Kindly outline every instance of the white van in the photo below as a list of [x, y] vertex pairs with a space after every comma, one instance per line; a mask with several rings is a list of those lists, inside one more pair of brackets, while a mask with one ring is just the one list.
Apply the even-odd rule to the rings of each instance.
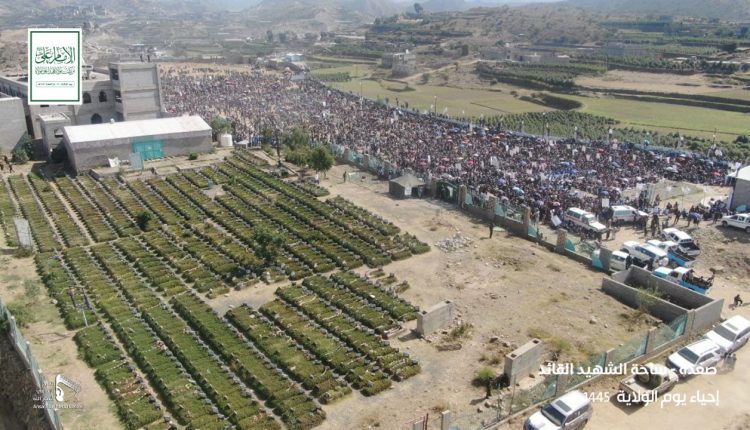
[[636, 209], [631, 206], [621, 205], [616, 205], [611, 207], [612, 211], [612, 222], [616, 224], [623, 223], [631, 223], [637, 222], [643, 218], [648, 217], [648, 213], [641, 211]]
[[588, 396], [579, 390], [575, 390], [564, 395], [545, 406], [539, 411], [535, 413], [526, 420], [524, 424], [524, 430], [573, 430], [583, 428], [588, 422], [592, 415], [592, 404]]
[[736, 315], [723, 322], [705, 335], [706, 338], [711, 340], [721, 347], [723, 353], [732, 353], [747, 343], [750, 338], [750, 321], [740, 315]]
[[626, 270], [628, 254], [624, 252], [620, 251], [612, 251], [609, 264], [611, 271], [619, 271]]

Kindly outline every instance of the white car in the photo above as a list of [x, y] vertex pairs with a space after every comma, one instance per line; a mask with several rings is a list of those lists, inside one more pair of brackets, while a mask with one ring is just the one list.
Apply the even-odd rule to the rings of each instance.
[[709, 339], [702, 339], [679, 350], [668, 357], [667, 362], [667, 366], [672, 369], [682, 378], [692, 375], [706, 373], [707, 369], [714, 367], [720, 361], [722, 352], [721, 347], [713, 341]]
[[620, 251], [631, 255], [636, 260], [644, 264], [648, 264], [648, 262], [653, 260], [655, 267], [667, 266], [669, 263], [667, 252], [655, 246], [648, 244], [642, 244], [636, 241], [626, 241]]
[[750, 214], [738, 214], [736, 215], [724, 216], [721, 220], [721, 225], [724, 227], [730, 227], [737, 228], [743, 230], [748, 233], [750, 233]]
[[591, 401], [586, 394], [580, 391], [576, 390], [568, 393], [553, 401], [545, 406], [539, 411], [535, 413], [526, 420], [523, 427], [524, 430], [562, 430], [581, 429], [587, 424], [592, 415], [593, 410]]
[[720, 324], [704, 336], [721, 347], [723, 353], [731, 353], [735, 351], [746, 344], [750, 338], [750, 321], [739, 315], [735, 315]]

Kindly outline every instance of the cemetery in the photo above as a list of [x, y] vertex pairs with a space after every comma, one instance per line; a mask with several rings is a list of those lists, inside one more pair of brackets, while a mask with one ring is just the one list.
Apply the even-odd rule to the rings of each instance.
[[[371, 396], [420, 372], [418, 362], [390, 346], [386, 336], [417, 316], [417, 308], [390, 291], [349, 270], [366, 266], [372, 269], [429, 250], [428, 246], [381, 218], [341, 198], [319, 199], [321, 187], [302, 187], [279, 179], [251, 162], [251, 156], [238, 152], [213, 166], [145, 178], [85, 174], [44, 178], [36, 173], [10, 176], [4, 181], [0, 201], [6, 243], [17, 243], [16, 230], [8, 227], [16, 214], [29, 221], [36, 268], [69, 329], [74, 331], [79, 353], [113, 401], [125, 428], [157, 428], [165, 423], [194, 428], [225, 428], [227, 421], [238, 429], [313, 428], [327, 417], [320, 405], [332, 403], [356, 390]], [[242, 305], [222, 315], [209, 306], [208, 299], [248, 288], [276, 288], [277, 299], [256, 310]]]

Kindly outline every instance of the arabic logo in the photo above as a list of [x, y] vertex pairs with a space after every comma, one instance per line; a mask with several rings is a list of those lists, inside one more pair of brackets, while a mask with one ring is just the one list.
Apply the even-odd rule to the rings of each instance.
[[36, 64], [73, 64], [76, 57], [75, 55], [76, 49], [75, 47], [37, 47], [34, 60]]

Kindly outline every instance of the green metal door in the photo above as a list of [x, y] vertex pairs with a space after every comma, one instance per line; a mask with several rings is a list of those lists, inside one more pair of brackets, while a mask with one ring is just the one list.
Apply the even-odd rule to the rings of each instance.
[[144, 142], [136, 142], [132, 143], [132, 148], [133, 152], [140, 153], [143, 161], [163, 158], [162, 141], [146, 141]]

